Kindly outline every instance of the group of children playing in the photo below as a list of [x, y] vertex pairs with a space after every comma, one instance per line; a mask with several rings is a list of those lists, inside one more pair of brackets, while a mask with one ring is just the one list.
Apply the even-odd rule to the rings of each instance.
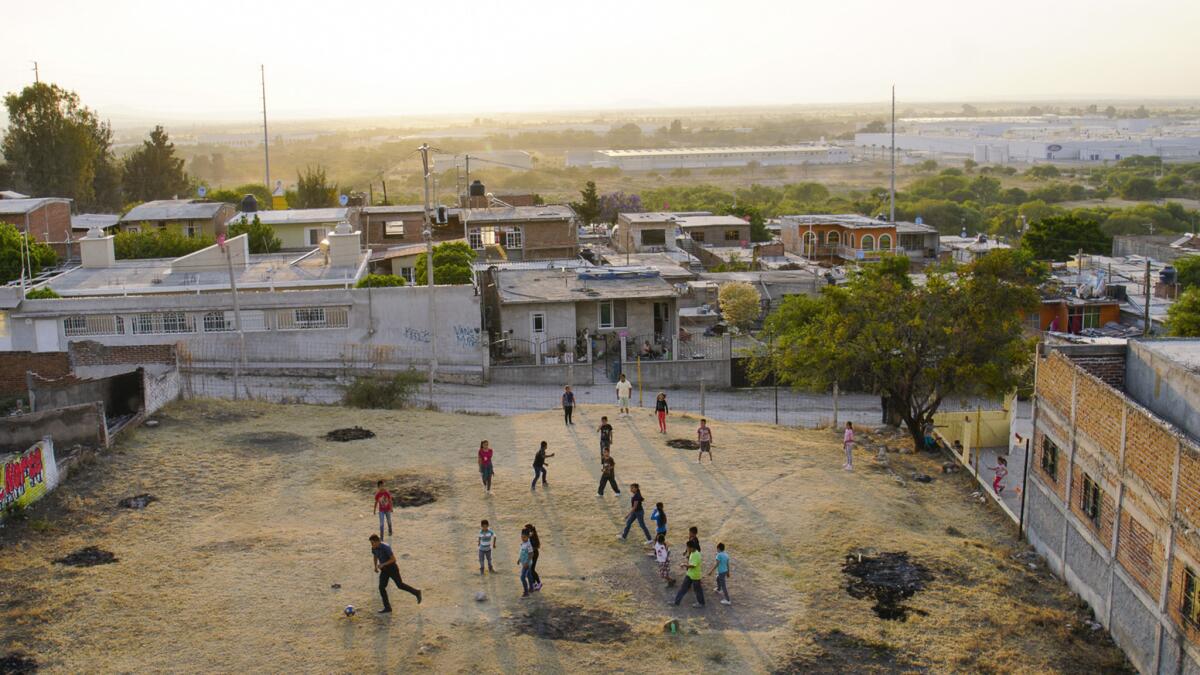
[[[693, 590], [697, 601], [692, 607], [705, 607], [705, 602], [702, 585], [702, 578], [716, 573], [716, 587], [715, 592], [722, 593], [721, 605], [732, 605], [726, 582], [731, 573], [730, 560], [724, 543], [718, 543], [713, 565], [707, 573], [702, 573], [702, 556], [697, 527], [693, 526], [689, 528], [689, 537], [686, 543], [686, 561], [678, 566], [685, 571], [684, 583], [680, 588], [670, 604], [678, 606], [689, 590]], [[666, 541], [667, 531], [667, 518], [663, 502], [658, 502], [650, 518], [656, 522], [656, 532], [653, 552], [648, 554], [654, 557], [657, 563], [659, 576], [665, 581], [668, 588], [675, 586], [677, 580], [671, 574], [670, 548]]]

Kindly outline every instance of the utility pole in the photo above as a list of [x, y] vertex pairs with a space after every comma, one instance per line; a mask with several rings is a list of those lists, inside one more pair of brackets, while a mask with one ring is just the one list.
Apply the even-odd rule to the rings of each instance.
[[435, 292], [434, 275], [432, 229], [430, 213], [430, 173], [429, 148], [428, 144], [422, 144], [419, 148], [422, 160], [424, 181], [424, 226], [423, 235], [426, 245], [426, 265], [428, 292], [428, 318], [430, 333], [431, 356], [428, 381], [429, 405], [433, 406], [434, 382], [437, 365], [437, 356], [436, 347], [437, 341]]
[[234, 368], [234, 400], [238, 400], [238, 388], [240, 371], [245, 362], [244, 335], [241, 319], [239, 299], [235, 276], [232, 264], [231, 251], [226, 241], [222, 238], [221, 247], [225, 253], [233, 301], [235, 328], [238, 336], [239, 346], [239, 352]]
[[265, 65], [260, 64], [260, 70], [262, 97], [263, 129], [263, 136], [264, 140], [265, 184], [266, 189], [273, 195], [270, 179], [269, 150], [269, 143], [267, 117], [266, 99], [265, 90]]
[[895, 87], [893, 83], [892, 89], [891, 108], [891, 166], [890, 189], [890, 212], [889, 221], [895, 223], [895, 181], [896, 175], [895, 152]]
[[33, 69], [32, 69], [35, 74], [35, 84], [40, 84], [40, 77], [39, 66], [37, 61], [32, 61], [33, 65]]
[[1150, 315], [1151, 293], [1151, 263], [1149, 258], [1146, 259], [1144, 278], [1145, 291], [1144, 312], [1144, 324], [1143, 337], [1149, 337], [1151, 333], [1151, 320]]
[[470, 197], [470, 189], [471, 185], [470, 176], [470, 156], [468, 153], [465, 157], [465, 173], [466, 195], [466, 201], [464, 205], [465, 208], [471, 208]]

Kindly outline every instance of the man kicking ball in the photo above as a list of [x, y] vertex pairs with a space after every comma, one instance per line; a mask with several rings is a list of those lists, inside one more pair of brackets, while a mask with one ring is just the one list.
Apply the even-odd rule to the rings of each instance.
[[374, 561], [374, 567], [379, 576], [379, 590], [383, 603], [383, 608], [379, 613], [388, 613], [392, 611], [387, 591], [387, 585], [390, 580], [394, 581], [397, 587], [414, 595], [419, 605], [422, 599], [421, 591], [405, 584], [402, 580], [395, 555], [391, 547], [383, 543], [378, 535], [371, 534], [370, 539]]

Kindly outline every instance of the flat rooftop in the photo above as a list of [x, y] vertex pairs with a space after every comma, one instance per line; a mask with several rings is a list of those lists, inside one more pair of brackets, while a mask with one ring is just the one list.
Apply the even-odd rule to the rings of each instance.
[[[226, 270], [188, 269], [185, 262], [175, 264], [179, 259], [148, 259], [118, 260], [109, 268], [75, 268], [49, 280], [46, 285], [64, 297], [175, 293], [229, 290], [229, 274]], [[364, 251], [359, 265], [334, 267], [326, 265], [322, 254], [271, 254], [251, 255], [246, 265], [234, 267], [238, 290], [325, 287], [356, 279], [368, 254]]]
[[[893, 223], [889, 221], [876, 219], [856, 214], [806, 214], [781, 216], [781, 221], [793, 223], [803, 226], [812, 225], [836, 225], [850, 229], [861, 228], [871, 228], [886, 227], [894, 224], [899, 232], [899, 223]], [[914, 232], [926, 232], [937, 231], [932, 228], [924, 229], [922, 224], [910, 223]]]
[[729, 146], [678, 148], [643, 149], [623, 150], [600, 150], [599, 153], [612, 157], [655, 157], [689, 155], [718, 155], [736, 153], [823, 153], [835, 148], [835, 146], [823, 145], [783, 145], [779, 146]]
[[568, 205], [544, 205], [540, 206], [531, 206], [476, 208], [462, 210], [462, 217], [466, 223], [475, 224], [491, 222], [518, 221], [536, 221], [541, 220], [552, 221], [571, 220], [575, 218], [575, 213]]
[[333, 208], [298, 209], [275, 210], [261, 211], [249, 213], [238, 212], [228, 220], [226, 224], [232, 224], [244, 218], [250, 222], [256, 215], [262, 223], [272, 225], [323, 223], [337, 223], [347, 219], [349, 209], [344, 207], [335, 207]]
[[1200, 337], [1190, 339], [1159, 339], [1138, 341], [1142, 347], [1191, 371], [1200, 374]]
[[685, 229], [691, 228], [720, 226], [741, 227], [748, 226], [749, 222], [737, 216], [729, 215], [707, 215], [705, 216], [692, 216], [678, 217], [675, 221], [678, 226]]
[[[646, 276], [646, 270], [629, 269], [629, 276], [618, 276], [614, 278], [580, 278], [581, 270], [518, 270], [506, 269], [495, 274], [501, 304], [590, 301], [609, 299], [626, 299], [672, 297], [678, 295], [673, 285], [656, 272], [651, 276]], [[590, 268], [619, 275], [623, 268]]]
[[45, 205], [52, 203], [60, 202], [69, 204], [71, 200], [64, 198], [5, 198], [0, 200], [0, 215], [21, 215], [29, 213]]

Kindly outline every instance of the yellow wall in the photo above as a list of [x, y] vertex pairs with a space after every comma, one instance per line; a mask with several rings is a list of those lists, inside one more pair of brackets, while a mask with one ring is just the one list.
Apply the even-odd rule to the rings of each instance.
[[1008, 447], [1010, 430], [1010, 412], [1013, 408], [1011, 401], [1006, 401], [1006, 407], [1002, 410], [992, 410], [952, 412], [942, 412], [934, 415], [935, 434], [951, 449], [955, 441], [961, 442], [963, 449], [960, 459], [968, 465], [973, 463], [972, 448]]

